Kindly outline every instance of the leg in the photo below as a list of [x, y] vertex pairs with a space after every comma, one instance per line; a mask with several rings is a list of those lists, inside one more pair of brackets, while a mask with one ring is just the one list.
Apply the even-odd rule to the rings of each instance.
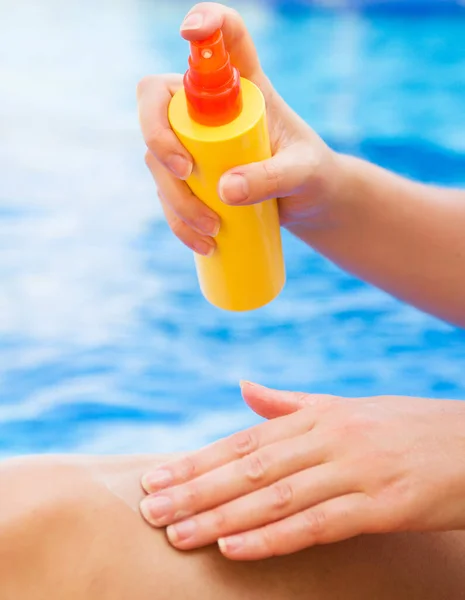
[[223, 558], [214, 547], [190, 553], [179, 553], [168, 545], [163, 533], [152, 530], [140, 518], [137, 508], [141, 493], [138, 481], [142, 472], [158, 460], [153, 457], [75, 458], [71, 457], [9, 460], [0, 467], [0, 600], [151, 600], [215, 600], [221, 597], [225, 600], [429, 600], [465, 598], [465, 533], [419, 534], [363, 537], [340, 544], [319, 547], [291, 556], [255, 563], [232, 563]]

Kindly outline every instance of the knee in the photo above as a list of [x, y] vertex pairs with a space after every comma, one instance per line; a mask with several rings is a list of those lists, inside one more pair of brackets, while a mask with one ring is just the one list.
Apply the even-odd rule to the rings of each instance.
[[25, 564], [40, 544], [41, 549], [46, 547], [46, 541], [53, 537], [52, 530], [57, 523], [63, 523], [71, 514], [76, 512], [76, 502], [83, 491], [78, 492], [82, 477], [78, 471], [71, 469], [58, 461], [49, 458], [28, 457], [11, 459], [0, 463], [0, 569], [3, 570], [9, 564]]
[[71, 497], [71, 485], [76, 474], [71, 474], [69, 466], [61, 464], [59, 460], [47, 457], [22, 457], [7, 460], [0, 463], [0, 535], [14, 523], [19, 520], [43, 517], [49, 511], [55, 512], [58, 506], [64, 505], [67, 496]]
[[68, 568], [63, 558], [66, 555], [72, 556], [72, 545], [83, 528], [82, 504], [88, 502], [93, 493], [84, 471], [57, 458], [43, 457], [28, 457], [5, 461], [0, 464], [0, 581], [2, 581], [2, 591], [7, 589], [6, 597], [16, 598], [25, 597], [36, 597], [28, 590], [37, 586], [45, 588], [54, 581], [55, 575], [65, 575]]

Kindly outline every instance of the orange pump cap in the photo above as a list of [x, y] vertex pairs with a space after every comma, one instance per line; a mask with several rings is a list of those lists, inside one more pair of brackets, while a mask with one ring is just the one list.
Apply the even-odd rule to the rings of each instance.
[[197, 122], [202, 124], [216, 126], [228, 123], [235, 119], [240, 113], [242, 109], [242, 97], [239, 71], [231, 65], [229, 54], [226, 50], [221, 30], [217, 30], [214, 34], [205, 40], [190, 42], [189, 68], [184, 76], [184, 84], [189, 114]]

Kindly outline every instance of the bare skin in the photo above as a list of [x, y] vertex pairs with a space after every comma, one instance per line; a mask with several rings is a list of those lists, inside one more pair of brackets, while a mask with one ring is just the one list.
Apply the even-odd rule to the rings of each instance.
[[43, 457], [14, 459], [0, 464], [0, 600], [199, 600], [261, 600], [436, 600], [443, 598], [458, 600], [465, 597], [465, 534], [456, 532], [359, 537], [347, 542], [313, 548], [290, 556], [249, 563], [228, 561], [213, 547], [187, 553], [177, 551], [168, 544], [163, 531], [154, 531], [139, 517], [138, 506], [143, 494], [139, 485], [140, 476], [150, 467], [169, 458], [157, 456], [130, 457]]

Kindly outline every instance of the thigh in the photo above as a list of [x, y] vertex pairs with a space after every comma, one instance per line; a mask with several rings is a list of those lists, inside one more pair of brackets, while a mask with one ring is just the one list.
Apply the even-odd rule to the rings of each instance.
[[140, 474], [160, 457], [118, 457], [103, 459], [45, 459], [21, 461], [0, 472], [0, 556], [1, 600], [165, 600], [304, 600], [429, 600], [465, 598], [465, 537], [463, 533], [411, 534], [360, 537], [343, 543], [313, 548], [295, 555], [251, 563], [229, 562], [213, 547], [186, 554], [175, 550], [167, 543], [163, 532], [154, 530], [145, 524], [138, 513], [137, 504], [142, 494], [139, 484]]

